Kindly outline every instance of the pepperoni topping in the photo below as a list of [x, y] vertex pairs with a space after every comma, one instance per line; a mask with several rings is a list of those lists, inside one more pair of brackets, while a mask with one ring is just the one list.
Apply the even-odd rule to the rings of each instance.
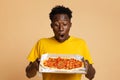
[[66, 58], [56, 57], [58, 58], [48, 58], [48, 60], [45, 60], [43, 64], [45, 64], [43, 65], [51, 68], [64, 69], [71, 69], [78, 68], [82, 66], [82, 62], [79, 60], [77, 60], [73, 58], [68, 59]]

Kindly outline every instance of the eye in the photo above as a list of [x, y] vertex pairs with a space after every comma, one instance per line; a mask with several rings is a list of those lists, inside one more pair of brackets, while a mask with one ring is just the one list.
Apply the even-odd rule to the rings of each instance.
[[68, 22], [66, 21], [62, 24], [65, 26], [69, 25], [68, 24]]
[[54, 24], [54, 26], [60, 26], [58, 24]]
[[68, 24], [70, 23], [67, 22], [63, 23], [64, 28], [65, 27], [69, 25]]
[[58, 24], [54, 24], [54, 28], [55, 26], [56, 28], [60, 26]]
[[54, 23], [53, 24], [54, 27], [56, 27], [60, 25], [56, 22]]
[[62, 24], [65, 26], [67, 26], [67, 23]]

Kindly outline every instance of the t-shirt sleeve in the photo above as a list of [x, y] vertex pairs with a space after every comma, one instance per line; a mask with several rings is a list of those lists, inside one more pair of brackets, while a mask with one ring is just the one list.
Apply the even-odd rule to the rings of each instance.
[[40, 58], [40, 52], [39, 48], [40, 50], [39, 46], [40, 48], [40, 43], [38, 41], [33, 47], [29, 54], [27, 58], [29, 60], [27, 61], [33, 62], [38, 58]]
[[85, 41], [83, 43], [83, 47], [84, 59], [89, 61], [90, 64], [93, 64], [93, 61], [90, 54], [89, 50]]

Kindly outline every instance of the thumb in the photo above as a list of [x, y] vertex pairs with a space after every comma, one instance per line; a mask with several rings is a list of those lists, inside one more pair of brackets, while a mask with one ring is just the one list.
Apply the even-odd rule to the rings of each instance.
[[89, 67], [89, 63], [88, 60], [85, 60], [84, 63], [86, 70], [87, 73]]

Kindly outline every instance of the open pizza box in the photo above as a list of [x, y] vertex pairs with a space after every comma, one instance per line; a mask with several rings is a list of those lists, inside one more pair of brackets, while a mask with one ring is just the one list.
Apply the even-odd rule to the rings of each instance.
[[[68, 55], [60, 54], [43, 54], [41, 57], [39, 67], [39, 72], [42, 73], [61, 73], [74, 74], [78, 73], [79, 74], [86, 74], [86, 70], [85, 66], [83, 62], [83, 57], [79, 55], [70, 55], [66, 54]], [[71, 65], [75, 65], [76, 64], [77, 66], [77, 63], [80, 64], [80, 67], [78, 64], [77, 68], [76, 66], [70, 67], [71, 66], [67, 63], [63, 63], [66, 61], [65, 60], [69, 61], [69, 62], [73, 64]], [[61, 61], [59, 61], [55, 63], [57, 65], [53, 67], [52, 68], [50, 65], [52, 64], [52, 67], [53, 65], [53, 63], [55, 60], [59, 60], [58, 59], [62, 61], [65, 61], [61, 63], [59, 62]], [[47, 62], [48, 65], [47, 66], [45, 62]], [[75, 61], [73, 62], [70, 61]], [[66, 66], [67, 64], [67, 68]]]

